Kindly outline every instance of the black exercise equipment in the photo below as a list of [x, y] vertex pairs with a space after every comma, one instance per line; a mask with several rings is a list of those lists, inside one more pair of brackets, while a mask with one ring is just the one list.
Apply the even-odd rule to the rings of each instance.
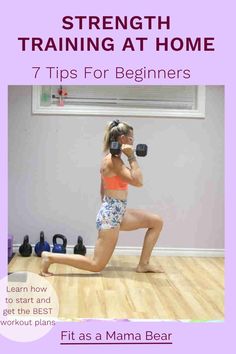
[[45, 251], [50, 252], [50, 247], [49, 243], [45, 241], [44, 233], [42, 230], [40, 233], [40, 241], [36, 243], [34, 250], [35, 250], [35, 254], [39, 257], [41, 257], [42, 252]]
[[75, 245], [74, 250], [74, 254], [85, 255], [86, 253], [86, 248], [84, 244], [83, 243], [83, 238], [80, 236], [78, 236], [77, 245]]
[[[53, 247], [52, 252], [55, 253], [66, 253], [67, 240], [65, 236], [60, 234], [55, 234], [53, 237]], [[58, 240], [60, 240], [62, 241], [62, 245], [61, 243], [57, 243]]]
[[25, 236], [24, 237], [23, 243], [19, 248], [19, 252], [21, 256], [25, 257], [29, 257], [31, 255], [32, 251], [32, 247], [29, 242], [29, 236], [27, 235]]
[[[110, 152], [113, 156], [118, 155], [120, 155], [121, 151], [121, 144], [119, 142], [113, 141], [110, 145]], [[136, 147], [135, 151], [137, 156], [142, 157], [146, 156], [147, 154], [148, 148], [146, 144], [138, 144]]]

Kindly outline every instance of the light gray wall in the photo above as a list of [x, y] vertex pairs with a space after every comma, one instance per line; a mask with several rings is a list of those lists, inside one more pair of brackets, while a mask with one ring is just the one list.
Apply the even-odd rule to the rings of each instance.
[[[96, 238], [95, 218], [100, 205], [99, 189], [100, 185], [99, 167], [102, 154], [103, 130], [110, 117], [41, 116], [31, 114], [31, 86], [9, 86], [9, 232], [15, 236], [15, 243], [20, 243], [25, 234], [29, 234], [31, 243], [37, 242], [40, 230], [44, 230], [46, 237], [50, 241], [54, 233], [66, 234], [69, 244], [74, 244], [78, 234], [83, 235], [86, 245], [94, 245]], [[140, 189], [130, 186], [129, 207], [144, 208], [160, 214], [164, 220], [165, 224], [159, 243], [163, 247], [210, 248], [221, 249], [224, 245], [224, 198], [223, 183], [224, 105], [223, 107], [224, 91], [222, 86], [208, 86], [206, 93], [206, 119], [140, 118], [129, 118], [124, 119], [135, 127], [135, 143], [148, 143], [149, 153], [146, 158], [138, 158], [144, 173], [144, 187]], [[143, 238], [144, 230], [120, 233], [119, 246], [141, 246]]]

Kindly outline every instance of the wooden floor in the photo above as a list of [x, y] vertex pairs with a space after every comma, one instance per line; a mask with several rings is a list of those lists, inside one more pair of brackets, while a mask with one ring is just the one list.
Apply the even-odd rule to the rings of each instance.
[[[137, 274], [134, 270], [139, 258], [135, 256], [113, 256], [111, 261], [105, 270], [99, 274], [95, 274], [83, 271], [67, 266], [55, 264], [49, 269], [56, 274], [47, 279], [54, 287], [58, 294], [60, 305], [60, 312], [59, 317], [64, 320], [78, 320], [82, 318], [129, 319], [178, 320], [194, 320], [199, 321], [224, 319], [224, 258], [170, 257], [152, 257], [152, 263], [162, 266], [164, 273], [154, 274]], [[9, 266], [9, 272], [22, 271], [39, 272], [40, 258], [33, 256], [26, 258], [15, 256]]]

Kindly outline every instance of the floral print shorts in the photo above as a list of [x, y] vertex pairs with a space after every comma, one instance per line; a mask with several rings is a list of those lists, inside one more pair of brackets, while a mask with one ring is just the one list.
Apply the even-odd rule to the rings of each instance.
[[111, 229], [117, 227], [121, 222], [125, 212], [127, 204], [127, 200], [121, 200], [105, 196], [102, 203], [101, 207], [97, 215], [96, 222], [96, 226], [98, 231], [102, 230]]

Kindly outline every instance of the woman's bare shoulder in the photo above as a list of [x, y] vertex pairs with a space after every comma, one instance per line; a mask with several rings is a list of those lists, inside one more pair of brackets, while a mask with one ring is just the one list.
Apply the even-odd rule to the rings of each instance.
[[103, 175], [110, 175], [108, 174], [114, 175], [117, 168], [123, 164], [123, 162], [120, 157], [112, 157], [110, 153], [103, 158], [101, 162], [101, 166], [100, 170]]
[[110, 154], [106, 155], [105, 155], [101, 161], [100, 170], [100, 171], [103, 175], [109, 173], [109, 171], [111, 168], [111, 156], [109, 156]]

